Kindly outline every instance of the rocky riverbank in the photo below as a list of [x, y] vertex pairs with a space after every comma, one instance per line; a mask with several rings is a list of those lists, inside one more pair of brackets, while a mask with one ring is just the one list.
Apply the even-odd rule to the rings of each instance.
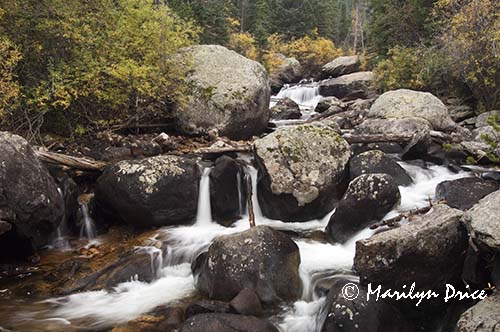
[[[231, 331], [495, 331], [500, 325], [500, 302], [494, 286], [500, 284], [500, 172], [495, 164], [500, 156], [496, 128], [487, 115], [457, 114], [459, 109], [429, 93], [402, 89], [378, 95], [372, 85], [373, 73], [362, 71], [359, 57], [344, 57], [327, 64], [318, 75], [322, 80], [281, 90], [278, 100], [270, 100], [270, 88], [300, 81], [298, 65], [291, 58], [281, 74], [270, 79], [262, 66], [222, 47], [200, 46], [180, 52], [193, 55], [195, 62], [190, 78], [193, 83], [188, 102], [175, 108], [177, 131], [108, 132], [81, 143], [47, 140], [49, 149], [36, 148], [15, 134], [0, 132], [0, 330], [25, 332], [38, 331]], [[401, 291], [415, 283], [416, 292], [443, 291], [448, 285], [465, 294], [483, 291], [489, 296], [482, 301], [472, 297], [445, 302], [439, 297], [416, 304], [414, 299], [369, 301], [370, 284]], [[343, 292], [346, 284], [360, 292], [355, 300]], [[481, 166], [466, 166], [472, 159]]]

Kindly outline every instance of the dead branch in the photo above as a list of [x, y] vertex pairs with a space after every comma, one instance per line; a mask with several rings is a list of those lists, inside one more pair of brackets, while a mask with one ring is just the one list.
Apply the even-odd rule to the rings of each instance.
[[255, 221], [255, 216], [253, 206], [252, 196], [253, 196], [252, 182], [247, 174], [246, 184], [247, 188], [247, 203], [249, 215], [249, 223], [251, 228], [255, 227], [256, 226]]
[[51, 164], [70, 168], [82, 171], [95, 171], [102, 172], [108, 164], [102, 161], [97, 161], [90, 158], [75, 157], [73, 156], [40, 150], [36, 150], [35, 152], [38, 158], [43, 162]]
[[408, 219], [412, 217], [412, 216], [424, 214], [428, 212], [432, 209], [432, 205], [430, 205], [425, 207], [417, 209], [404, 212], [395, 217], [385, 220], [382, 221], [370, 227], [372, 230], [385, 226], [391, 227], [396, 227], [401, 220], [405, 218]]

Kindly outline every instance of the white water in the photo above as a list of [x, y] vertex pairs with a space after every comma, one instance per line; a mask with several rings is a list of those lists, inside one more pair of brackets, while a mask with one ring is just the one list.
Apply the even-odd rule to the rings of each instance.
[[199, 194], [197, 210], [196, 225], [207, 225], [212, 223], [211, 207], [210, 198], [210, 176], [211, 168], [204, 168], [202, 176], [200, 181], [199, 190]]
[[[55, 307], [49, 312], [37, 313], [36, 318], [40, 320], [53, 319], [93, 328], [105, 328], [126, 322], [159, 306], [184, 298], [195, 291], [190, 265], [199, 253], [203, 252], [217, 236], [239, 232], [249, 228], [248, 218], [244, 217], [230, 229], [211, 222], [209, 203], [209, 184], [200, 183], [200, 201], [196, 225], [165, 228], [160, 230], [155, 240], [166, 239], [167, 246], [166, 257], [160, 256], [161, 250], [151, 248], [152, 268], [159, 271], [157, 280], [151, 283], [132, 281], [119, 285], [112, 291], [98, 291], [81, 293], [45, 301]], [[304, 285], [303, 298], [289, 307], [283, 308], [283, 312], [272, 319], [279, 322], [280, 330], [288, 332], [316, 331], [319, 329], [317, 317], [324, 300], [314, 295], [314, 287], [322, 276], [350, 272], [355, 252], [355, 241], [371, 236], [373, 231], [365, 229], [344, 245], [332, 245], [305, 239], [296, 240], [301, 256], [300, 275]], [[399, 211], [425, 206], [428, 202], [428, 198], [433, 198], [436, 185], [443, 181], [466, 176], [467, 173], [454, 174], [441, 166], [433, 166], [425, 169], [405, 163], [401, 163], [416, 182], [408, 187], [400, 187], [402, 198], [401, 205], [388, 215], [395, 214]], [[268, 225], [280, 229], [285, 229], [299, 232], [321, 230], [325, 228], [333, 211], [321, 220], [314, 220], [303, 223], [286, 223], [266, 218], [262, 215], [256, 193], [257, 171], [250, 166], [248, 171], [251, 176], [254, 192], [253, 201], [257, 225]], [[24, 314], [19, 314], [19, 319], [36, 319]], [[209, 171], [205, 171], [202, 180], [208, 179]]]
[[275, 98], [281, 99], [289, 98], [298, 104], [301, 108], [314, 109], [322, 97], [319, 93], [319, 86], [315, 83], [308, 84], [301, 84], [292, 86], [288, 85], [285, 85]]
[[89, 241], [90, 242], [96, 239], [96, 235], [95, 224], [89, 212], [88, 206], [86, 202], [79, 202], [80, 208], [82, 215], [80, 234], [80, 238], [86, 237]]

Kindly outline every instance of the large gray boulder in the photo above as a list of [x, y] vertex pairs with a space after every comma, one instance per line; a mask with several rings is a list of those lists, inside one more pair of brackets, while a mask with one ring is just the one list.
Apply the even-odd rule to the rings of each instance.
[[357, 242], [353, 269], [360, 275], [362, 283], [372, 283], [376, 285], [380, 285], [384, 288], [401, 289], [405, 285], [409, 286], [416, 282], [416, 290], [423, 289], [445, 289], [446, 282], [452, 284], [460, 280], [465, 254], [468, 244], [468, 233], [461, 221], [462, 212], [442, 204], [436, 204], [428, 214], [414, 218], [412, 221], [399, 227], [375, 235], [368, 239]]
[[323, 66], [321, 74], [321, 78], [324, 79], [331, 77], [334, 78], [340, 76], [350, 74], [359, 71], [360, 67], [360, 60], [359, 56], [355, 55], [353, 56], [345, 56], [339, 57], [335, 59], [329, 63]]
[[321, 81], [319, 87], [320, 94], [323, 96], [334, 96], [341, 99], [347, 98], [352, 99], [362, 98], [363, 99], [369, 98], [373, 91], [374, 73], [367, 71], [365, 72], [359, 72], [345, 75], [335, 78]]
[[288, 58], [282, 54], [275, 54], [275, 61], [282, 63], [271, 73], [271, 88], [273, 93], [278, 93], [284, 84], [291, 83], [295, 83], [299, 82], [302, 78], [303, 72], [302, 67], [300, 63], [297, 59], [293, 58]]
[[274, 303], [282, 301], [294, 301], [302, 295], [302, 283], [299, 275], [300, 255], [298, 247], [288, 236], [267, 226], [258, 226], [240, 233], [218, 237], [213, 242], [206, 253], [201, 254], [195, 261], [192, 266], [196, 287], [210, 298], [215, 300], [230, 301], [245, 288], [253, 290], [263, 303]]
[[186, 158], [170, 155], [162, 155], [141, 160], [123, 161], [107, 168], [98, 180], [96, 186], [96, 204], [102, 214], [112, 219], [122, 221], [128, 224], [141, 227], [160, 226], [189, 223], [196, 217], [199, 187], [200, 171], [196, 162]]
[[343, 243], [347, 241], [357, 233], [374, 223], [379, 221], [400, 202], [401, 196], [397, 185], [395, 181], [390, 175], [384, 174], [365, 174], [356, 178], [350, 183], [346, 193], [339, 203], [326, 228], [327, 234], [336, 242]]
[[258, 196], [260, 205], [264, 214], [268, 217], [285, 221], [306, 221], [322, 217], [333, 209], [334, 205], [343, 194], [347, 186], [347, 167], [351, 154], [350, 146], [339, 134], [336, 129], [320, 122], [306, 125], [281, 127], [273, 133], [255, 142], [255, 153], [259, 171], [258, 180]]
[[175, 115], [179, 129], [186, 134], [204, 134], [211, 130], [217, 130], [219, 135], [229, 137], [233, 139], [244, 139], [259, 134], [266, 128], [269, 118], [270, 87], [267, 72], [263, 66], [221, 46], [209, 45], [201, 45], [182, 49], [178, 58], [185, 60], [190, 68], [188, 79], [192, 90], [176, 108]]
[[439, 184], [436, 188], [436, 199], [446, 201], [446, 204], [454, 208], [462, 210], [468, 210], [481, 199], [491, 193], [500, 189], [498, 183], [486, 180], [476, 177], [468, 177], [449, 181], [445, 181]]
[[451, 131], [457, 126], [451, 118], [445, 105], [438, 98], [431, 94], [426, 92], [422, 92], [405, 89], [390, 91], [383, 94], [379, 97], [371, 107], [369, 114], [370, 117], [383, 118], [387, 119], [421, 118], [429, 122], [434, 130], [447, 131]]
[[490, 295], [485, 299], [476, 304], [461, 315], [456, 328], [456, 332], [500, 332], [500, 292], [496, 291], [494, 294]]
[[33, 250], [48, 244], [62, 219], [64, 212], [64, 201], [62, 196], [58, 191], [55, 181], [39, 160], [28, 142], [21, 137], [7, 132], [0, 132], [0, 219], [3, 225], [0, 234], [0, 247], [2, 251], [0, 257], [5, 256], [15, 257], [29, 254]]
[[484, 250], [500, 253], [500, 191], [495, 191], [482, 199], [482, 200], [468, 211], [464, 218], [465, 223], [471, 234], [475, 242]]

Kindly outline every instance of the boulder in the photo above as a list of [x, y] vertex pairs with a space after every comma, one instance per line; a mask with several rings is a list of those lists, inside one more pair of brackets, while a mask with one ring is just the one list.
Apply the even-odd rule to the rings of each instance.
[[373, 85], [374, 76], [372, 72], [358, 72], [331, 79], [321, 81], [319, 87], [320, 94], [323, 96], [334, 96], [341, 99], [354, 99], [361, 98], [365, 99], [370, 97], [373, 92]]
[[212, 216], [215, 221], [222, 225], [228, 226], [240, 218], [244, 212], [246, 204], [246, 188], [245, 175], [243, 167], [238, 161], [227, 156], [222, 156], [216, 160], [215, 165], [210, 174], [210, 195]]
[[470, 106], [466, 105], [449, 105], [448, 108], [451, 119], [456, 122], [460, 122], [470, 118], [474, 117], [474, 111]]
[[498, 122], [499, 120], [500, 122], [500, 110], [493, 110], [495, 111], [486, 112], [482, 113], [476, 117], [475, 127], [478, 128], [486, 126], [491, 125], [490, 120], [491, 122], [491, 119], [496, 117]]
[[274, 120], [300, 119], [303, 116], [300, 110], [299, 105], [289, 98], [285, 98], [279, 101], [278, 101], [276, 105], [271, 108], [271, 119]]
[[[373, 299], [367, 301], [367, 289], [360, 285], [346, 278], [335, 276], [323, 308], [322, 309], [320, 315], [322, 321], [321, 332], [353, 332], [357, 331], [370, 332], [377, 332], [382, 331], [387, 332], [414, 331], [408, 322], [404, 320], [400, 312], [392, 306], [380, 298], [377, 302]], [[353, 296], [358, 293], [357, 297], [353, 299], [348, 297]], [[352, 288], [343, 288], [347, 285], [352, 285]], [[347, 298], [344, 295], [346, 292]]]
[[397, 184], [391, 176], [386, 174], [365, 174], [356, 178], [350, 183], [346, 193], [338, 205], [327, 226], [326, 231], [335, 242], [343, 243], [347, 241], [359, 232], [373, 223], [379, 221], [400, 202], [401, 196]]
[[230, 306], [230, 304], [226, 302], [220, 301], [205, 300], [202, 300], [191, 303], [185, 310], [185, 318], [189, 318], [197, 315], [211, 313], [234, 313]]
[[267, 72], [263, 66], [221, 46], [209, 45], [200, 45], [182, 49], [179, 53], [179, 59], [186, 62], [189, 69], [188, 81], [190, 82], [191, 90], [182, 102], [177, 105], [174, 113], [179, 130], [186, 134], [205, 134], [211, 130], [217, 130], [220, 136], [226, 136], [232, 139], [245, 139], [262, 133], [267, 126], [269, 118], [270, 89]]
[[413, 183], [412, 179], [402, 167], [393, 159], [389, 157], [379, 150], [371, 150], [355, 156], [351, 159], [349, 164], [350, 174], [350, 179], [351, 181], [360, 175], [378, 173], [387, 174], [391, 176], [399, 186], [407, 186]]
[[111, 218], [136, 226], [144, 227], [161, 226], [190, 223], [196, 217], [199, 187], [200, 171], [196, 162], [186, 158], [170, 155], [162, 155], [146, 159], [131, 161], [123, 161], [107, 168], [97, 181], [95, 193], [97, 209], [102, 211], [102, 215], [107, 215]]
[[302, 283], [300, 279], [298, 269], [300, 262], [300, 254], [297, 245], [286, 235], [267, 226], [258, 226], [240, 233], [218, 237], [213, 242], [206, 253], [201, 254], [195, 261], [192, 266], [196, 286], [198, 290], [207, 295], [212, 299], [224, 301], [230, 301], [246, 288], [253, 290], [263, 303], [273, 303], [281, 301], [292, 301], [298, 299], [302, 293]]
[[230, 303], [230, 307], [237, 313], [242, 315], [257, 316], [262, 315], [263, 309], [259, 298], [255, 292], [251, 289], [244, 288], [235, 298], [233, 298]]
[[265, 216], [284, 221], [306, 221], [322, 217], [333, 209], [334, 205], [342, 196], [347, 186], [347, 167], [351, 154], [350, 146], [339, 134], [336, 127], [329, 122], [317, 122], [311, 124], [281, 127], [271, 134], [255, 142], [255, 153], [258, 166], [258, 197], [260, 205]]
[[316, 106], [314, 111], [318, 113], [322, 113], [326, 111], [332, 107], [338, 108], [343, 110], [341, 111], [345, 111], [347, 107], [347, 105], [339, 99], [331, 96], [332, 97], [325, 97], [320, 100]]
[[4, 234], [0, 236], [0, 257], [4, 256], [8, 258], [21, 257], [29, 254], [33, 251], [49, 243], [64, 215], [64, 200], [62, 195], [59, 191], [55, 181], [44, 166], [38, 159], [29, 143], [21, 137], [7, 132], [0, 132], [0, 220], [9, 224], [9, 232], [4, 226]]
[[500, 143], [500, 131], [498, 131], [492, 126], [486, 125], [488, 126], [483, 126], [473, 130], [472, 133], [473, 138], [475, 141], [488, 143], [492, 142], [496, 143]]
[[482, 199], [468, 211], [464, 218], [465, 224], [471, 233], [473, 239], [483, 250], [492, 251], [495, 253], [500, 253], [500, 191], [495, 191]]
[[180, 331], [183, 332], [279, 332], [279, 330], [266, 320], [265, 320], [250, 316], [245, 316], [233, 314], [200, 314], [187, 319]]
[[281, 54], [277, 54], [274, 60], [282, 63], [271, 73], [271, 88], [273, 93], [277, 93], [280, 91], [284, 84], [292, 83], [296, 83], [300, 81], [302, 77], [302, 67], [299, 61], [294, 58], [288, 58]]
[[339, 57], [335, 59], [327, 64], [323, 66], [321, 73], [321, 78], [324, 79], [331, 77], [334, 78], [340, 76], [350, 74], [359, 71], [360, 67], [360, 60], [359, 56], [355, 55], [353, 56], [345, 56]]
[[449, 181], [445, 181], [439, 184], [436, 188], [436, 199], [446, 201], [446, 204], [454, 208], [462, 210], [468, 210], [481, 199], [491, 193], [500, 189], [499, 185], [496, 182], [484, 180], [476, 177], [468, 177]]
[[456, 332], [500, 332], [500, 291], [495, 292], [469, 309], [461, 315], [456, 327]]
[[353, 150], [354, 156], [368, 151], [374, 150], [378, 150], [384, 153], [389, 154], [401, 154], [403, 150], [400, 144], [393, 142], [382, 142], [378, 143], [368, 143], [366, 144], [362, 143], [352, 144], [351, 146]]
[[422, 92], [405, 89], [390, 91], [383, 94], [377, 99], [370, 109], [369, 116], [377, 118], [393, 119], [420, 118], [428, 121], [434, 130], [447, 131], [453, 130], [456, 126], [455, 122], [451, 118], [445, 105], [438, 98], [431, 94], [426, 92]]
[[460, 280], [465, 254], [468, 244], [468, 236], [467, 231], [461, 221], [462, 212], [442, 204], [436, 204], [427, 215], [413, 217], [411, 222], [404, 224], [400, 227], [376, 234], [368, 239], [357, 242], [353, 268], [359, 274], [363, 284], [371, 283], [375, 285], [381, 285], [384, 289], [388, 288], [402, 290], [404, 285], [409, 286], [416, 282], [416, 290], [444, 290], [446, 282], [452, 284]]

